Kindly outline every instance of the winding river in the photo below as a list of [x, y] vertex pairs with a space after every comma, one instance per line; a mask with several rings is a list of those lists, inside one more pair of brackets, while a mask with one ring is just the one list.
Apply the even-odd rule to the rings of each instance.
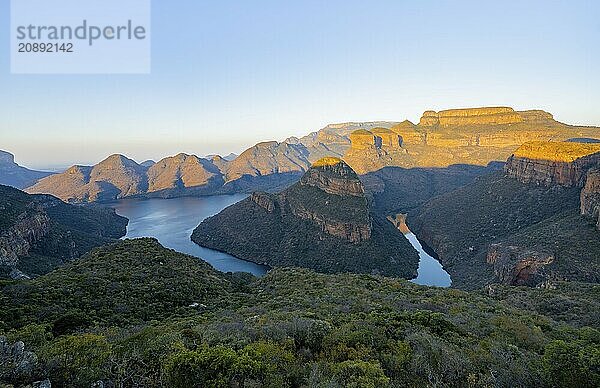
[[[168, 199], [126, 199], [111, 204], [117, 213], [128, 218], [129, 222], [125, 238], [150, 237], [156, 238], [166, 247], [204, 259], [219, 271], [228, 272], [249, 272], [258, 276], [264, 275], [268, 271], [267, 267], [246, 261], [224, 253], [201, 247], [191, 241], [190, 236], [195, 227], [204, 219], [216, 214], [225, 208], [245, 198], [244, 194], [227, 195], [200, 197], [187, 197]], [[450, 286], [450, 277], [443, 269], [439, 262], [426, 253], [414, 234], [409, 233], [405, 235], [420, 254], [418, 276], [411, 281], [418, 284], [445, 287]]]

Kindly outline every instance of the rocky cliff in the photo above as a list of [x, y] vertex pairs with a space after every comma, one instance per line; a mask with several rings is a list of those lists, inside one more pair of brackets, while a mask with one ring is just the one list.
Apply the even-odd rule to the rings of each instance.
[[11, 186], [21, 189], [30, 186], [39, 180], [53, 174], [49, 172], [35, 171], [18, 165], [15, 161], [14, 155], [8, 152], [0, 150], [0, 184]]
[[356, 173], [339, 158], [325, 158], [316, 162], [297, 183], [277, 194], [254, 193], [247, 199], [224, 210], [217, 215], [202, 222], [193, 233], [192, 240], [203, 246], [227, 252], [243, 259], [275, 266], [301, 266], [315, 269], [322, 272], [374, 272], [411, 278], [416, 275], [418, 256], [408, 241], [387, 220], [374, 217], [370, 210], [363, 186]]
[[117, 215], [111, 210], [101, 208], [81, 207], [67, 204], [54, 197], [46, 195], [29, 195], [21, 191], [5, 186], [0, 186], [0, 277], [5, 276], [17, 278], [44, 273], [66, 261], [71, 260], [97, 246], [108, 243], [124, 235], [126, 231], [127, 219]]
[[589, 216], [597, 219], [597, 229], [600, 230], [600, 168], [589, 169], [586, 178], [585, 185], [581, 192], [580, 201], [581, 205], [581, 214], [585, 216]]
[[406, 166], [410, 164], [410, 158], [407, 154], [406, 149], [402, 148], [403, 138], [396, 132], [386, 128], [375, 128], [371, 131], [363, 129], [354, 131], [350, 134], [351, 146], [346, 152], [343, 157], [344, 161], [348, 163], [354, 170], [360, 174], [364, 174], [372, 171], [376, 171], [387, 166], [395, 165]]
[[518, 180], [523, 183], [529, 183], [549, 185], [554, 184], [571, 187], [580, 187], [584, 184], [587, 171], [592, 167], [600, 164], [600, 144], [592, 144], [565, 142], [527, 142], [517, 149], [507, 162], [505, 169], [507, 176]]
[[[600, 166], [600, 147], [596, 144], [585, 144], [565, 142], [529, 142], [520, 147], [508, 160], [504, 174], [495, 174], [477, 179], [474, 183], [433, 199], [414, 211], [408, 219], [409, 225], [414, 232], [437, 252], [453, 278], [453, 285], [465, 288], [496, 282], [512, 285], [538, 286], [548, 281], [564, 280], [594, 282], [600, 282], [600, 241], [596, 227], [600, 181], [597, 166]], [[594, 217], [593, 225], [581, 215]]]
[[554, 262], [555, 258], [552, 253], [546, 252], [539, 252], [532, 250], [528, 247], [508, 245], [500, 243], [490, 245], [487, 255], [487, 263], [493, 266], [495, 278], [500, 283], [510, 285], [515, 285], [536, 286], [548, 280], [561, 280], [559, 279], [552, 279], [552, 274], [545, 273], [544, 267]]
[[523, 122], [523, 118], [511, 108], [507, 107], [483, 107], [481, 108], [451, 109], [438, 112], [432, 111], [426, 111], [421, 118], [420, 125], [428, 127], [435, 126], [445, 127], [467, 125], [487, 125], [510, 124]]

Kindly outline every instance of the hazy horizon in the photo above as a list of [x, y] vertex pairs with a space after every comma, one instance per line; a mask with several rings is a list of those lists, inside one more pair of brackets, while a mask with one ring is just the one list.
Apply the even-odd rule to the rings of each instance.
[[[184, 152], [197, 155], [238, 153], [258, 142], [305, 135], [330, 123], [357, 121], [417, 121], [423, 111], [476, 106], [511, 106], [517, 110], [542, 109], [552, 113], [556, 120], [570, 124], [600, 125], [600, 75], [598, 71], [600, 31], [597, 20], [600, 4], [592, 1], [530, 2], [513, 1], [498, 3], [429, 1], [409, 3], [386, 0], [368, 4], [356, 1], [306, 2], [291, 4], [265, 0], [260, 8], [244, 2], [200, 2], [188, 0], [174, 4], [152, 1], [152, 70], [150, 75], [10, 75], [9, 56], [0, 56], [0, 149], [13, 153], [19, 163], [34, 169], [96, 163], [111, 154], [120, 153], [140, 162]], [[0, 25], [10, 25], [8, 1], [0, 3]], [[5, 48], [8, 43], [8, 28], [0, 28], [0, 40]]]

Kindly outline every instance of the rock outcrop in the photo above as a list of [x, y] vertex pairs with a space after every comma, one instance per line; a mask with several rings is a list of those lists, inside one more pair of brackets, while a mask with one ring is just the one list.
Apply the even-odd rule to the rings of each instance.
[[520, 115], [511, 108], [507, 107], [483, 107], [481, 108], [472, 108], [444, 110], [439, 112], [431, 111], [426, 111], [421, 118], [420, 125], [428, 127], [436, 126], [447, 127], [454, 126], [477, 125], [492, 125], [520, 123], [524, 120]]
[[407, 120], [391, 127], [391, 130], [399, 135], [403, 144], [412, 145], [420, 145], [424, 144], [425, 139], [425, 135], [423, 132], [419, 131], [417, 126], [411, 122]]
[[518, 180], [523, 183], [530, 183], [548, 185], [559, 185], [569, 187], [580, 187], [584, 184], [587, 171], [592, 167], [600, 164], [600, 144], [590, 144], [566, 142], [528, 142], [519, 147], [508, 160], [505, 169], [507, 176]]
[[364, 197], [365, 191], [362, 183], [354, 171], [345, 163], [341, 159], [332, 157], [327, 157], [321, 159], [313, 164], [313, 168], [309, 169], [303, 176], [299, 182], [303, 185], [314, 186], [330, 194], [337, 195], [348, 195]]
[[597, 218], [597, 229], [600, 230], [600, 168], [595, 168], [588, 171], [584, 188], [582, 189], [580, 198], [581, 206], [581, 215]]
[[410, 161], [407, 157], [407, 152], [402, 146], [403, 139], [398, 133], [387, 128], [375, 128], [371, 131], [363, 129], [355, 131], [350, 134], [351, 146], [347, 151], [343, 158], [354, 170], [360, 174], [364, 174], [371, 171], [375, 171], [387, 166], [396, 165], [404, 166]]
[[0, 184], [15, 187], [21, 189], [36, 183], [38, 180], [53, 174], [49, 172], [35, 171], [18, 165], [15, 161], [14, 155], [8, 152], [0, 150]]
[[552, 254], [534, 251], [527, 247], [506, 245], [498, 243], [490, 245], [487, 256], [487, 263], [493, 266], [495, 276], [499, 283], [504, 284], [517, 286], [521, 285], [530, 286], [536, 286], [548, 280], [561, 280], [559, 279], [549, 279], [548, 275], [543, 273], [543, 267], [554, 262], [555, 258]]
[[15, 268], [18, 262], [20, 257], [28, 255], [32, 246], [39, 241], [49, 233], [50, 225], [50, 217], [38, 206], [32, 204], [35, 208], [19, 214], [15, 223], [9, 227], [3, 229], [0, 234], [0, 266], [11, 268]]
[[372, 272], [409, 277], [416, 276], [418, 256], [408, 241], [386, 220], [372, 216], [363, 185], [355, 172], [342, 159], [329, 157], [316, 161], [297, 183], [277, 194], [255, 192], [247, 199], [225, 209], [221, 213], [202, 222], [193, 233], [192, 240], [200, 245], [226, 252], [246, 260], [277, 266], [298, 266], [311, 268], [323, 272]]
[[4, 385], [4, 383], [13, 382], [21, 384], [24, 382], [31, 384], [26, 387], [50, 388], [51, 384], [49, 379], [37, 380], [44, 377], [41, 373], [37, 355], [33, 352], [26, 349], [24, 341], [17, 341], [11, 344], [5, 336], [0, 336], [0, 386], [4, 386], [8, 387], [13, 385]]

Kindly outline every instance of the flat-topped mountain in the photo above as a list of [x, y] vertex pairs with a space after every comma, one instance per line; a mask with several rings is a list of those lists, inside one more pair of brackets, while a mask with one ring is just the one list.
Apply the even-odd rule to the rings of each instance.
[[582, 186], [587, 172], [592, 167], [600, 164], [600, 144], [577, 143], [571, 142], [542, 142], [538, 141], [526, 143], [519, 147], [507, 161], [506, 170], [507, 175], [525, 183], [535, 183], [548, 185], [555, 184], [566, 186]]
[[101, 208], [69, 205], [52, 196], [46, 195], [31, 195], [10, 187], [0, 185], [0, 276], [21, 277], [42, 274], [65, 262], [78, 257], [93, 248], [107, 243], [124, 235], [126, 231], [127, 219], [118, 215], [112, 210]]
[[30, 170], [15, 163], [14, 155], [8, 152], [0, 150], [0, 184], [11, 186], [21, 189], [29, 186], [33, 184], [37, 181], [52, 174], [53, 173]]
[[447, 127], [465, 125], [488, 125], [509, 124], [520, 123], [524, 121], [522, 116], [515, 112], [513, 108], [507, 107], [483, 107], [481, 108], [451, 109], [438, 112], [432, 111], [428, 111], [424, 112], [419, 124], [423, 126], [436, 126]]
[[192, 240], [200, 245], [226, 252], [243, 259], [273, 266], [294, 266], [311, 268], [321, 272], [331, 273], [336, 272], [378, 273], [411, 278], [415, 276], [419, 258], [416, 252], [405, 238], [385, 219], [375, 217], [371, 212], [362, 183], [355, 172], [339, 158], [323, 158], [315, 163], [297, 183], [277, 194], [270, 194], [262, 192], [253, 193], [250, 197], [225, 209], [220, 213], [203, 221], [193, 232]]
[[412, 231], [435, 250], [447, 270], [452, 276], [454, 286], [465, 288], [477, 287], [490, 282], [536, 286], [549, 281], [567, 280], [600, 283], [600, 232], [597, 228], [600, 205], [598, 170], [600, 166], [600, 150], [597, 145], [557, 142], [536, 142], [523, 145], [508, 160], [505, 171], [478, 178], [473, 183], [435, 198], [409, 214], [408, 222]]

